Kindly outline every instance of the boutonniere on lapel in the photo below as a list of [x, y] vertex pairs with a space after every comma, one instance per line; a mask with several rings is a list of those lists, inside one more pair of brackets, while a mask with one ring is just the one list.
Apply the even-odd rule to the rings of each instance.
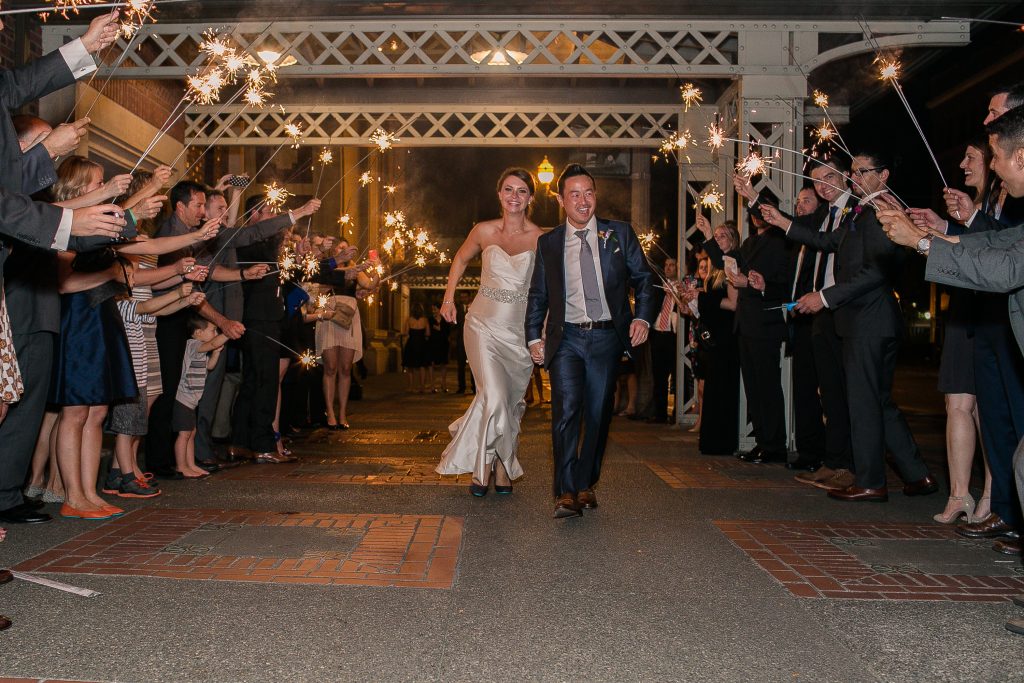
[[847, 215], [852, 212], [853, 216], [850, 223], [851, 229], [855, 229], [856, 221], [862, 212], [863, 210], [863, 205], [859, 204], [852, 208], [848, 207], [844, 207], [841, 212], [841, 217], [840, 224], [844, 221]]
[[598, 238], [600, 239], [603, 249], [607, 250], [610, 241], [615, 247], [613, 253], [618, 253], [620, 249], [617, 236], [615, 232], [611, 230], [598, 230]]

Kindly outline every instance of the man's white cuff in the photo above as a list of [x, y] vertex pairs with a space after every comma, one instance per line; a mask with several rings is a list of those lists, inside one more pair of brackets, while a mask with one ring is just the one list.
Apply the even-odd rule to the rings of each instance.
[[76, 80], [77, 80], [97, 70], [96, 62], [86, 49], [81, 39], [79, 38], [64, 45], [58, 49]]
[[73, 218], [73, 210], [64, 208], [62, 211], [62, 217], [53, 241], [51, 245], [51, 249], [62, 251], [67, 251], [71, 233]]

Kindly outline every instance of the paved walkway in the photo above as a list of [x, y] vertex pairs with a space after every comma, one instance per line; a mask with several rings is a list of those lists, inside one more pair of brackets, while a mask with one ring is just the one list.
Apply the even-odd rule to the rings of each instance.
[[[130, 514], [105, 524], [63, 520], [33, 528], [15, 528], [0, 549], [0, 564], [101, 592], [90, 599], [19, 580], [0, 588], [0, 611], [15, 620], [14, 628], [0, 634], [0, 675], [97, 681], [578, 681], [1024, 681], [1024, 639], [1004, 631], [1004, 621], [1023, 615], [1006, 598], [1024, 590], [1022, 565], [931, 521], [945, 495], [909, 499], [896, 492], [887, 504], [842, 504], [793, 481], [785, 469], [697, 455], [694, 436], [674, 428], [615, 420], [600, 491], [600, 508], [579, 519], [551, 519], [549, 408], [530, 408], [525, 419], [521, 458], [527, 473], [509, 497], [470, 498], [466, 479], [439, 478], [432, 470], [447, 439], [446, 426], [468, 404], [468, 397], [401, 394], [401, 377], [371, 378], [365, 401], [353, 405], [351, 432], [315, 432], [295, 442], [298, 464], [241, 466], [199, 482], [167, 482], [162, 498], [129, 504]], [[916, 434], [940, 473], [943, 422], [931, 375], [905, 372], [898, 383]]]

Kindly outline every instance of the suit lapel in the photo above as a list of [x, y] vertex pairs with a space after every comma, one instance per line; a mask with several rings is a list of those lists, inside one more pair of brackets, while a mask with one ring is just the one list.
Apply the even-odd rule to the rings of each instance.
[[[597, 239], [597, 245], [602, 272], [602, 278], [605, 291], [607, 294], [609, 287], [609, 277], [612, 266], [610, 255], [613, 250], [610, 245], [619, 244], [619, 239], [617, 233], [612, 227], [610, 223], [599, 218], [596, 223], [598, 232]], [[606, 235], [608, 239], [603, 239], [599, 236], [603, 231]]]
[[552, 231], [551, 235], [554, 243], [552, 246], [551, 263], [557, 263], [559, 268], [555, 269], [558, 279], [557, 284], [562, 293], [563, 302], [565, 301], [566, 293], [566, 277], [565, 250], [566, 224], [564, 223]]

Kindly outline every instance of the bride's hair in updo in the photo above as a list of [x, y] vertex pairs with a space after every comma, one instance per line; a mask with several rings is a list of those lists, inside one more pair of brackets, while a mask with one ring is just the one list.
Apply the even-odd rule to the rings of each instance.
[[499, 178], [496, 189], [499, 194], [506, 179], [511, 176], [517, 177], [525, 183], [532, 197], [536, 192], [534, 179], [532, 174], [528, 171], [519, 167], [510, 167], [503, 171]]

